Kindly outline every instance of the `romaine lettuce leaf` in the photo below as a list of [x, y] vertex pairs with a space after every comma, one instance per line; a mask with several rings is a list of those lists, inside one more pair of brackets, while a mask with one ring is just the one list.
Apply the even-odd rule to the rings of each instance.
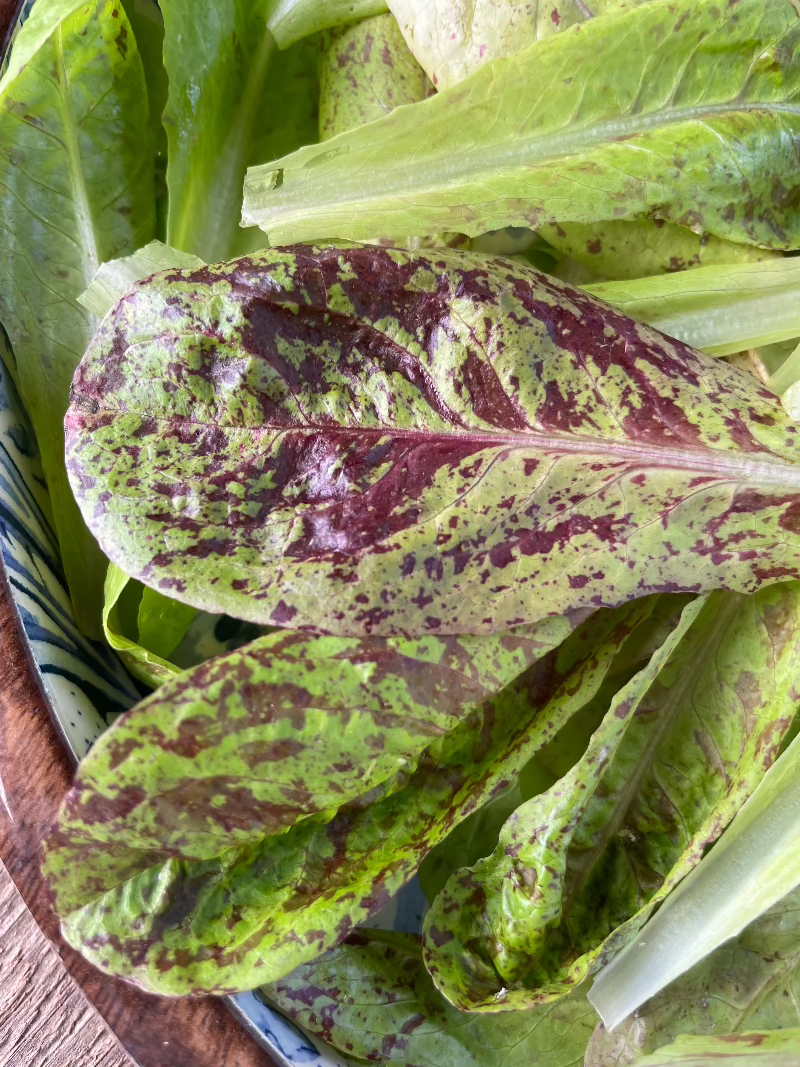
[[[565, 995], [587, 976], [594, 964], [631, 940], [655, 908], [699, 862], [705, 849], [716, 840], [757, 785], [763, 791], [773, 772], [764, 777], [793, 721], [797, 703], [795, 667], [800, 650], [800, 583], [784, 583], [749, 597], [718, 593], [687, 605], [677, 627], [645, 668], [617, 693], [581, 760], [548, 791], [526, 802], [507, 820], [493, 855], [457, 872], [447, 883], [424, 920], [424, 958], [440, 991], [462, 1010], [499, 1012], [521, 1009]], [[686, 940], [694, 952], [715, 927], [714, 902], [722, 900], [717, 884], [700, 922], [695, 898], [693, 932]], [[674, 925], [650, 955], [650, 969], [667, 968], [669, 956], [680, 956], [679, 935]], [[635, 966], [630, 980], [638, 1002], [646, 996], [646, 980]], [[626, 1012], [621, 1009], [603, 1017], [612, 1026]], [[655, 922], [656, 927], [673, 902], [668, 900]], [[646, 927], [641, 940], [654, 942]]]
[[419, 937], [379, 930], [363, 930], [351, 935], [346, 942], [277, 982], [263, 988], [261, 995], [309, 1031], [351, 1058], [404, 1067], [583, 1067], [585, 1048], [595, 1022], [585, 998], [579, 994], [559, 1003], [511, 1016], [466, 1015], [453, 1008], [436, 990], [422, 962]]
[[592, 699], [576, 712], [550, 742], [543, 746], [520, 772], [518, 781], [508, 790], [471, 815], [454, 829], [445, 840], [427, 855], [418, 872], [420, 885], [431, 903], [452, 874], [460, 868], [471, 865], [494, 851], [500, 831], [506, 820], [523, 802], [553, 786], [583, 755], [593, 732], [600, 724], [615, 695], [664, 643], [677, 624], [681, 611], [692, 598], [678, 595], [662, 595], [654, 598], [651, 612], [621, 648]]
[[426, 254], [371, 247], [271, 250], [198, 271], [169, 271], [132, 287], [104, 320], [75, 378], [66, 432], [69, 473], [87, 520], [110, 558], [135, 578], [195, 606], [262, 624], [318, 628], [345, 634], [479, 633], [665, 591], [702, 592], [718, 586], [743, 592], [800, 573], [800, 429], [771, 394], [751, 376], [656, 333], [582, 293], [521, 265], [443, 249]]
[[752, 923], [734, 939], [723, 944], [684, 975], [649, 1000], [610, 1033], [601, 1023], [593, 1035], [586, 1052], [586, 1067], [613, 1067], [632, 1062], [688, 1033], [701, 1037], [745, 1031], [800, 1028], [800, 890], [795, 889]]
[[[138, 629], [138, 617], [141, 613], [141, 604], [144, 586], [130, 578], [114, 564], [109, 564], [104, 590], [103, 623], [104, 634], [111, 648], [118, 652], [131, 674], [144, 684], [154, 688], [179, 675], [182, 670], [167, 659], [168, 652], [161, 655], [148, 641], [149, 637], [134, 639]], [[170, 619], [172, 632], [181, 627], [188, 614], [185, 630], [196, 613], [196, 610], [148, 589], [151, 604], [157, 598], [159, 605], [159, 617]]]
[[266, 7], [267, 24], [279, 47], [283, 50], [298, 41], [320, 31], [387, 12], [385, 0], [267, 0]]
[[639, 1067], [796, 1067], [800, 1061], [800, 1028], [789, 1031], [746, 1031], [727, 1035], [702, 1037], [683, 1035], [673, 1044], [663, 1048], [641, 1061]]
[[[398, 642], [275, 633], [233, 656], [221, 657], [168, 684], [116, 723], [86, 758], [46, 846], [46, 869], [68, 941], [98, 966], [160, 993], [241, 991], [278, 978], [324, 951], [375, 912], [409, 879], [427, 851], [476, 808], [508, 788], [521, 766], [593, 697], [620, 648], [653, 608], [646, 599], [612, 612], [597, 612], [564, 642], [572, 624], [564, 618], [549, 618], [531, 633], [533, 655], [553, 650], [499, 693], [493, 689], [499, 676], [494, 664], [513, 663], [520, 639], [512, 634], [490, 638], [427, 638]], [[471, 661], [460, 674], [447, 670], [454, 656]], [[332, 741], [326, 759], [316, 741], [320, 729]], [[351, 756], [367, 748], [372, 758], [361, 764]], [[465, 693], [473, 712], [458, 706]], [[444, 655], [437, 668], [435, 648]]]
[[654, 0], [619, 16], [591, 20], [509, 58], [492, 61], [449, 90], [325, 143], [248, 170], [242, 218], [263, 228], [273, 244], [332, 238], [360, 239], [379, 234], [392, 238], [452, 231], [472, 236], [508, 225], [531, 226], [647, 217], [678, 223], [698, 232], [777, 249], [800, 246], [800, 217], [792, 190], [797, 166], [800, 14], [793, 0], [738, 0], [735, 14], [709, 0]]
[[591, 7], [581, 0], [555, 0], [551, 3], [530, 4], [530, 0], [387, 0], [390, 9], [397, 19], [409, 46], [437, 89], [444, 90], [459, 82], [490, 60], [515, 54], [526, 49], [538, 41], [595, 17], [627, 10], [648, 0], [592, 0]]
[[800, 258], [786, 257], [756, 264], [744, 262], [702, 267], [677, 273], [631, 280], [588, 284], [585, 289], [599, 299], [609, 302], [627, 314], [712, 355], [721, 356], [800, 336]]
[[339, 133], [382, 117], [401, 105], [423, 100], [426, 94], [426, 75], [409, 51], [393, 17], [385, 13], [329, 32], [324, 35], [320, 71], [320, 139], [326, 140]]
[[559, 252], [604, 278], [612, 280], [631, 280], [664, 273], [682, 272], [700, 266], [727, 266], [731, 264], [763, 262], [776, 257], [779, 253], [752, 245], [736, 243], [706, 234], [696, 233], [686, 227], [645, 219], [625, 221], [605, 221], [589, 224], [564, 222], [560, 224], [540, 227], [540, 234]]
[[247, 166], [317, 140], [317, 88], [315, 43], [305, 44], [284, 55], [278, 52], [265, 20], [264, 5], [246, 0], [164, 0], [164, 61], [169, 79], [169, 93], [164, 119], [169, 145], [167, 175], [169, 198], [167, 243], [211, 262], [266, 243], [257, 230], [244, 235], [238, 230], [242, 183]]
[[[634, 1011], [641, 1003], [746, 926], [800, 883], [800, 738], [795, 736], [715, 847], [691, 873], [642, 931], [642, 941], [627, 939], [624, 949], [596, 979], [589, 996], [610, 1028]], [[796, 707], [799, 692], [789, 679], [789, 696]]]
[[147, 99], [142, 66], [125, 11], [107, 0], [78, 5], [57, 0], [38, 0], [34, 13], [17, 36], [0, 98], [0, 233], [4, 250], [0, 262], [0, 317], [14, 349], [22, 397], [36, 433], [52, 502], [57, 535], [78, 625], [88, 634], [99, 634], [105, 561], [82, 519], [67, 482], [64, 466], [62, 426], [72, 375], [94, 331], [94, 318], [74, 302], [103, 260], [128, 252], [153, 235], [155, 220]]
[[179, 251], [155, 239], [129, 255], [100, 264], [87, 290], [77, 297], [77, 302], [99, 319], [103, 318], [114, 305], [134, 283], [160, 271], [171, 268], [179, 269], [204, 266], [204, 262], [199, 257]]
[[800, 380], [800, 345], [797, 345], [777, 369], [770, 376], [767, 381], [768, 387], [772, 389], [777, 393], [784, 394]]

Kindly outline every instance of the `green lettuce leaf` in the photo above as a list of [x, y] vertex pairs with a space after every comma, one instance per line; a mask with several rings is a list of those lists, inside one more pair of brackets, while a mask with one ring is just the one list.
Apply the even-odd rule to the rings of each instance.
[[[162, 651], [170, 642], [164, 639], [152, 644], [152, 628], [137, 640], [127, 635], [137, 633], [142, 612], [144, 586], [132, 579], [113, 564], [109, 564], [104, 591], [103, 628], [106, 639], [133, 675], [144, 684], [154, 688], [181, 674], [181, 669], [166, 659], [180, 641], [175, 642], [168, 652]], [[148, 622], [152, 618], [167, 624], [169, 634], [173, 635], [182, 628], [185, 633], [193, 617], [197, 614], [196, 610], [148, 589], [149, 596], [145, 614]]]
[[[485, 673], [499, 680], [492, 663], [520, 666], [515, 654], [521, 638], [422, 638], [411, 641], [357, 640], [278, 633], [187, 673], [121, 718], [85, 759], [47, 845], [45, 865], [67, 940], [103, 970], [122, 975], [157, 993], [245, 990], [280, 977], [324, 951], [375, 912], [412, 876], [426, 852], [475, 809], [508, 788], [519, 769], [596, 691], [621, 645], [652, 610], [652, 601], [640, 601], [613, 612], [598, 612], [565, 641], [571, 622], [551, 617], [529, 634], [533, 656], [554, 649], [503, 690], [480, 695]], [[460, 648], [467, 661], [460, 674], [447, 668]], [[367, 749], [371, 761], [360, 766], [354, 756]], [[329, 751], [317, 744], [322, 735], [331, 738]], [[464, 695], [474, 710], [459, 707]]]
[[85, 4], [86, 0], [39, 0], [14, 37], [8, 62], [0, 80], [0, 97], [4, 93], [24, 69], [46, 45], [58, 26]]
[[314, 45], [305, 44], [287, 55], [276, 55], [275, 42], [266, 24], [263, 5], [243, 0], [164, 0], [164, 62], [169, 79], [169, 94], [164, 119], [169, 145], [167, 175], [169, 198], [167, 243], [211, 262], [266, 243], [258, 231], [242, 234], [238, 229], [242, 183], [247, 166], [317, 140], [317, 83]]
[[167, 154], [167, 134], [162, 119], [168, 96], [168, 79], [163, 60], [164, 24], [161, 10], [156, 0], [124, 0], [123, 5], [130, 22], [143, 65], [148, 94], [152, 149], [154, 153], [155, 192], [157, 221], [155, 235], [160, 238], [165, 237], [168, 211], [168, 198], [166, 180]]
[[648, 1001], [633, 1015], [610, 1032], [599, 1024], [589, 1043], [586, 1054], [586, 1067], [612, 1067], [636, 1061], [645, 1053], [652, 1052], [688, 1032], [701, 1037], [745, 1031], [800, 1028], [800, 890], [795, 889], [733, 939], [722, 945], [680, 978]]
[[137, 618], [140, 644], [156, 655], [165, 659], [171, 656], [186, 635], [191, 624], [197, 615], [197, 610], [147, 587], [143, 587]]
[[494, 60], [451, 89], [325, 143], [248, 170], [242, 219], [263, 228], [273, 244], [328, 238], [361, 239], [377, 233], [393, 238], [450, 231], [473, 235], [510, 225], [527, 226], [649, 217], [674, 222], [699, 232], [776, 249], [800, 246], [800, 219], [793, 193], [800, 125], [800, 66], [795, 59], [800, 38], [800, 12], [791, 0], [738, 0], [735, 16], [708, 0], [655, 0], [622, 15], [592, 20], [507, 59]]
[[583, 287], [597, 298], [612, 304], [627, 314], [712, 355], [720, 356], [797, 337], [800, 333], [800, 258], [786, 257], [756, 264], [744, 262], [702, 267], [677, 273], [632, 280], [589, 284]]
[[99, 319], [103, 318], [114, 305], [134, 283], [165, 269], [201, 267], [205, 264], [199, 257], [179, 251], [155, 240], [129, 255], [101, 264], [86, 291], [77, 297], [78, 302]]
[[791, 351], [791, 352], [778, 368], [771, 374], [767, 381], [768, 387], [780, 394], [784, 394], [800, 381], [800, 344]]
[[284, 50], [296, 42], [319, 31], [387, 12], [385, 0], [267, 0], [267, 24], [279, 47]]
[[605, 221], [588, 224], [565, 222], [561, 224], [540, 227], [541, 236], [562, 254], [593, 271], [596, 275], [615, 280], [630, 280], [652, 275], [689, 270], [696, 267], [762, 262], [776, 257], [779, 253], [747, 244], [740, 244], [707, 234], [695, 233], [682, 226], [642, 219], [626, 221]]
[[151, 237], [154, 226], [152, 156], [147, 150], [149, 127], [143, 70], [124, 10], [106, 0], [80, 5], [39, 0], [35, 13], [18, 34], [0, 98], [0, 232], [4, 249], [0, 262], [0, 317], [15, 351], [20, 389], [37, 436], [50, 495], [63, 562], [79, 626], [88, 634], [99, 633], [105, 561], [82, 519], [67, 482], [64, 466], [62, 426], [72, 375], [94, 331], [94, 318], [74, 302], [102, 262], [130, 250]]
[[104, 320], [75, 378], [66, 434], [69, 475], [87, 521], [108, 555], [129, 575], [205, 611], [222, 612], [259, 624], [389, 635], [495, 632], [575, 609], [590, 609], [657, 592], [702, 592], [718, 586], [743, 592], [800, 573], [800, 428], [752, 376], [656, 333], [582, 293], [521, 265], [443, 249], [427, 254], [370, 247], [273, 250], [198, 271], [169, 271], [132, 287]]
[[673, 1044], [663, 1048], [640, 1062], [639, 1067], [730, 1067], [796, 1067], [800, 1061], [800, 1028], [790, 1031], [749, 1031], [720, 1036], [702, 1037], [683, 1035]]
[[347, 130], [382, 117], [401, 105], [420, 101], [426, 96], [426, 80], [424, 72], [410, 53], [392, 15], [383, 14], [331, 31], [324, 35], [320, 72], [320, 139], [325, 140]]
[[[631, 940], [596, 980], [589, 995], [602, 1017], [610, 1028], [634, 1011], [642, 1002], [745, 927], [800, 882], [800, 738], [796, 736], [761, 782], [717, 845], [667, 901], [642, 932], [642, 941]], [[799, 692], [790, 679], [788, 696], [796, 708]]]
[[437, 992], [422, 962], [419, 937], [380, 930], [363, 930], [351, 935], [346, 942], [277, 982], [264, 987], [259, 994], [314, 1035], [329, 1043], [349, 1058], [409, 1067], [583, 1067], [585, 1047], [596, 1021], [584, 997], [577, 994], [564, 1001], [524, 1013], [503, 1016], [465, 1015], [455, 1009]]
[[[438, 987], [456, 1007], [473, 1011], [511, 1011], [561, 997], [583, 980], [598, 959], [606, 958], [631, 939], [652, 911], [699, 862], [758, 784], [764, 789], [771, 775], [764, 777], [791, 725], [798, 702], [793, 672], [800, 649], [800, 583], [784, 583], [749, 597], [718, 593], [687, 605], [679, 623], [645, 668], [617, 693], [581, 760], [551, 789], [523, 804], [504, 825], [494, 854], [451, 877], [424, 920], [424, 957]], [[713, 929], [720, 888], [715, 885], [704, 921]], [[661, 967], [670, 941], [666, 936], [652, 954], [653, 966]], [[648, 988], [639, 968], [632, 978], [639, 1003]], [[621, 1008], [603, 1016], [610, 1025], [629, 1012]], [[687, 940], [697, 947], [699, 919]]]
[[396, 0], [386, 0], [396, 18], [409, 46], [433, 83], [440, 90], [450, 88], [490, 60], [514, 55], [541, 40], [597, 16], [624, 11], [648, 0], [592, 0], [591, 8], [580, 0], [559, 0], [531, 5], [529, 0]]

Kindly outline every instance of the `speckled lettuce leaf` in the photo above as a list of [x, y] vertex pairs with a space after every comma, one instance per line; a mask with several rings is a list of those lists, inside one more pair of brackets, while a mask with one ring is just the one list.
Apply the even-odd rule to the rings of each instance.
[[492, 59], [507, 57], [522, 51], [541, 40], [598, 16], [625, 11], [648, 0], [591, 0], [590, 5], [580, 0], [555, 0], [551, 3], [531, 4], [529, 0], [396, 0], [386, 0], [396, 18], [409, 46], [437, 89], [443, 90], [451, 87]]
[[[765, 775], [792, 723], [797, 705], [795, 667], [800, 649], [800, 584], [784, 583], [748, 597], [720, 592], [687, 605], [678, 626], [641, 672], [619, 691], [580, 761], [553, 788], [520, 806], [504, 826], [493, 856], [452, 876], [425, 918], [424, 955], [438, 988], [460, 1009], [509, 1012], [561, 997], [583, 980], [599, 960], [606, 960], [631, 939], [653, 910], [695, 866]], [[711, 927], [716, 894], [709, 901]]]
[[471, 236], [502, 227], [649, 217], [677, 223], [696, 231], [775, 248], [800, 246], [800, 217], [793, 185], [800, 151], [800, 13], [792, 0], [740, 0], [734, 14], [706, 0], [655, 0], [619, 16], [595, 19], [507, 59], [494, 60], [451, 89], [325, 143], [249, 170], [245, 184], [243, 222], [261, 226], [273, 244], [332, 238], [361, 239], [377, 233], [394, 238], [453, 230]]
[[736, 243], [706, 234], [696, 233], [682, 226], [645, 219], [626, 221], [603, 221], [590, 224], [568, 223], [540, 227], [541, 236], [562, 254], [593, 271], [596, 275], [613, 280], [630, 280], [652, 275], [688, 270], [697, 267], [761, 262], [776, 257], [779, 253], [752, 245]]
[[[710, 853], [694, 868], [643, 929], [641, 939], [629, 939], [620, 952], [597, 977], [588, 996], [610, 1028], [635, 1011], [644, 1000], [684, 973], [695, 963], [739, 932], [800, 883], [800, 741], [794, 728], [794, 737]], [[796, 685], [789, 690], [796, 706], [800, 692]]]
[[[595, 693], [619, 648], [653, 608], [649, 601], [639, 601], [613, 612], [598, 612], [564, 642], [571, 625], [566, 619], [548, 619], [535, 632], [543, 653], [561, 643], [516, 680], [437, 737], [434, 719], [447, 719], [424, 693], [417, 733], [435, 730], [428, 747], [387, 777], [351, 762], [352, 746], [337, 767], [327, 767], [334, 751], [305, 745], [312, 722], [322, 717], [296, 688], [313, 687], [317, 658], [285, 666], [293, 690], [270, 705], [265, 694], [278, 688], [274, 661], [263, 690], [232, 680], [226, 693], [206, 692], [208, 738], [216, 731], [218, 742], [199, 753], [196, 729], [180, 735], [180, 715], [163, 694], [223, 672], [231, 657], [206, 664], [156, 694], [106, 734], [84, 764], [46, 846], [46, 869], [67, 940], [100, 968], [125, 977], [156, 993], [244, 990], [279, 978], [325, 950], [378, 910], [408, 881], [427, 851], [476, 808], [507, 789], [519, 769]], [[116, 740], [161, 701], [166, 711], [157, 729], [167, 734], [158, 766], [171, 768], [176, 788], [162, 797], [151, 797], [135, 783], [149, 770]], [[342, 746], [348, 721], [376, 719], [375, 736], [388, 735], [404, 712], [397, 702], [405, 688], [413, 700], [409, 679], [374, 678], [396, 708], [348, 707], [333, 660], [327, 664], [336, 687], [318, 698], [341, 713], [331, 734], [334, 747]], [[389, 649], [401, 647], [389, 641], [310, 638], [295, 632], [278, 634], [250, 649], [289, 648], [314, 639], [329, 648]], [[461, 693], [505, 637], [471, 643], [482, 650], [467, 675], [452, 681]], [[427, 638], [404, 647], [467, 647], [466, 640]], [[205, 778], [223, 751], [231, 752], [213, 792]], [[131, 775], [129, 792], [120, 791], [116, 763], [126, 761]], [[429, 688], [443, 676], [425, 663], [420, 684]], [[248, 717], [256, 719], [252, 746], [242, 745]], [[237, 794], [228, 775], [240, 767], [246, 778]], [[377, 766], [391, 763], [379, 745], [369, 749]], [[356, 655], [337, 667], [358, 676]], [[94, 786], [83, 783], [95, 768], [107, 767]], [[268, 772], [254, 774], [247, 761], [264, 766]], [[320, 794], [309, 793], [308, 782], [320, 783]], [[367, 736], [351, 741], [358, 748], [368, 746]], [[162, 803], [170, 818], [154, 819]], [[309, 779], [297, 773], [301, 764], [309, 767]], [[181, 804], [173, 820], [172, 800]]]
[[[170, 652], [159, 655], [155, 647], [148, 644], [148, 637], [142, 638], [138, 635], [138, 618], [145, 589], [113, 564], [109, 564], [104, 587], [103, 630], [106, 639], [135, 677], [146, 685], [155, 688], [182, 673], [180, 668], [166, 658]], [[172, 633], [186, 621], [185, 631], [197, 611], [152, 590], [146, 590], [150, 595], [150, 603], [157, 599], [159, 617], [168, 619]]]
[[541, 618], [663, 591], [701, 592], [719, 586], [744, 591], [800, 572], [800, 428], [753, 377], [664, 337], [546, 275], [507, 261], [441, 249], [427, 254], [360, 247], [270, 251], [198, 271], [165, 273], [133, 286], [104, 320], [76, 375], [67, 423], [68, 468], [82, 511], [105, 551], [127, 574], [199, 608], [257, 622], [357, 635], [500, 631]]
[[455, 827], [445, 839], [427, 854], [418, 871], [419, 883], [427, 900], [432, 903], [453, 872], [466, 865], [470, 865], [493, 851], [497, 843], [500, 830], [507, 819], [524, 800], [518, 781], [507, 791], [494, 798]]
[[585, 998], [577, 994], [567, 1000], [532, 1011], [503, 1016], [465, 1015], [455, 1009], [437, 992], [422, 962], [419, 937], [380, 930], [363, 930], [351, 935], [346, 942], [273, 984], [263, 988], [259, 994], [306, 1029], [351, 1058], [408, 1067], [583, 1067], [585, 1048], [595, 1022]]
[[639, 1067], [796, 1067], [800, 1060], [800, 1029], [785, 1031], [748, 1031], [726, 1035], [701, 1037], [690, 1035], [680, 1036], [675, 1043], [665, 1047], [641, 1061]]
[[586, 1054], [586, 1067], [612, 1067], [636, 1061], [688, 1032], [700, 1037], [754, 1030], [800, 1028], [800, 891], [796, 889], [777, 903], [735, 938], [722, 945], [683, 976], [647, 1002], [611, 1033], [599, 1024], [589, 1043]]
[[420, 884], [429, 902], [433, 900], [454, 872], [492, 853], [497, 844], [500, 831], [507, 818], [526, 800], [550, 788], [581, 758], [595, 729], [599, 726], [614, 696], [647, 661], [664, 642], [677, 623], [682, 610], [690, 598], [678, 595], [663, 595], [653, 599], [650, 613], [620, 649], [592, 698], [573, 714], [558, 733], [525, 765], [511, 788], [493, 799], [456, 826], [448, 836], [425, 857], [418, 872]]
[[169, 193], [167, 243], [211, 262], [266, 243], [258, 231], [243, 234], [238, 230], [242, 184], [247, 166], [316, 140], [316, 65], [304, 44], [297, 52], [281, 57], [266, 23], [264, 5], [246, 0], [166, 0], [162, 5], [165, 26], [164, 61], [169, 78], [169, 92], [164, 118], [169, 147], [167, 174]]
[[[154, 226], [152, 158], [148, 153], [148, 111], [142, 67], [124, 10], [105, 0], [87, 4], [68, 14], [77, 5], [38, 0], [33, 30], [17, 37], [0, 102], [0, 233], [4, 250], [0, 262], [0, 317], [15, 352], [22, 396], [36, 433], [49, 490], [63, 563], [79, 627], [89, 634], [99, 633], [105, 563], [74, 502], [64, 471], [62, 424], [72, 375], [94, 331], [94, 319], [74, 301], [90, 281], [100, 262], [128, 252], [151, 237]], [[21, 51], [25, 66], [11, 81]]]
[[267, 24], [279, 47], [283, 49], [296, 42], [320, 31], [387, 12], [385, 0], [267, 0]]
[[[712, 355], [722, 356], [800, 336], [800, 258], [782, 257], [758, 264], [744, 262], [702, 267], [677, 273], [631, 280], [588, 284], [584, 288], [599, 299], [609, 302], [627, 314]], [[771, 381], [770, 387], [780, 392]]]
[[409, 51], [394, 18], [387, 13], [329, 31], [323, 36], [320, 66], [320, 105], [319, 128], [321, 140], [382, 117], [401, 105], [415, 103], [425, 98], [427, 81], [424, 72]]

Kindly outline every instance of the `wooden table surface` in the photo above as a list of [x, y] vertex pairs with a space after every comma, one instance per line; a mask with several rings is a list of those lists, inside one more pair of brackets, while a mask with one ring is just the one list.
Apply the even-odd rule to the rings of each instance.
[[42, 933], [15, 887], [4, 865], [0, 864], [0, 1067], [135, 1067], [133, 1062], [69, 975], [55, 951]]

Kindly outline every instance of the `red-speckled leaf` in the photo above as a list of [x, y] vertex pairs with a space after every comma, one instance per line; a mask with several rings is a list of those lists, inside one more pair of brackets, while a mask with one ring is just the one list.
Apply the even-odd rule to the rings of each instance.
[[648, 917], [700, 861], [764, 777], [792, 726], [798, 706], [797, 663], [800, 652], [800, 582], [781, 583], [749, 597], [720, 592], [690, 602], [677, 625], [643, 669], [618, 690], [582, 756], [554, 786], [519, 806], [502, 827], [495, 852], [450, 876], [425, 919], [424, 958], [437, 986], [454, 1005], [466, 1011], [511, 1012], [561, 998], [634, 938]]
[[67, 468], [83, 514], [105, 551], [127, 573], [195, 606], [265, 623], [384, 635], [496, 631], [574, 609], [610, 606], [657, 591], [754, 590], [764, 583], [800, 574], [800, 430], [769, 391], [748, 374], [666, 338], [564, 283], [509, 261], [453, 251], [422, 253], [369, 248], [272, 250], [216, 267], [164, 273], [132, 287], [107, 316], [76, 374], [67, 425]]
[[[464, 664], [467, 645], [434, 637], [422, 643], [425, 655], [405, 646], [414, 669], [402, 669], [399, 645], [377, 639], [362, 643], [339, 638], [272, 635], [225, 659], [235, 667], [226, 681], [219, 659], [167, 684], [113, 727], [83, 764], [46, 846], [45, 868], [68, 941], [102, 969], [128, 978], [156, 993], [177, 994], [242, 990], [276, 979], [324, 951], [384, 905], [412, 875], [425, 853], [481, 804], [507, 789], [518, 771], [597, 691], [620, 648], [653, 608], [652, 597], [610, 612], [597, 613], [501, 692], [491, 690], [525, 650], [509, 648], [507, 635], [475, 641], [471, 667]], [[298, 661], [298, 642], [352, 653], [349, 659], [329, 655], [314, 686]], [[359, 729], [350, 744], [358, 762], [372, 748], [375, 771], [363, 770], [360, 791], [357, 770], [339, 750], [348, 713]], [[368, 673], [378, 648], [395, 653], [395, 678], [374, 674], [372, 688], [352, 679]], [[302, 710], [284, 689], [292, 672], [315, 696], [304, 712], [305, 733], [298, 728]], [[549, 618], [537, 632], [544, 648], [561, 640], [570, 623]], [[248, 661], [260, 684], [249, 689], [235, 680]], [[421, 750], [415, 744], [449, 719], [454, 725]], [[395, 714], [380, 707], [394, 685], [398, 709]], [[317, 767], [313, 758], [315, 728], [323, 739]], [[447, 709], [447, 688], [462, 710]], [[266, 648], [284, 649], [278, 657], [261, 657]], [[211, 683], [192, 695], [193, 682]], [[433, 650], [443, 649], [439, 670]], [[459, 663], [468, 677], [455, 679]], [[322, 726], [326, 707], [332, 724]]]
[[352, 1058], [402, 1067], [583, 1067], [585, 1049], [596, 1020], [585, 997], [578, 994], [561, 1003], [509, 1016], [466, 1015], [453, 1008], [436, 990], [422, 962], [419, 937], [380, 930], [364, 930], [351, 935], [346, 942], [260, 992], [306, 1029]]

